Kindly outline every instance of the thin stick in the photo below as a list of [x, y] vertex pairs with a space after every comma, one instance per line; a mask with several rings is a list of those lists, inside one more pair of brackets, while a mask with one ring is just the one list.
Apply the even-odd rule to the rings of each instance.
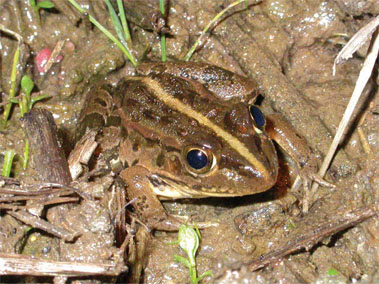
[[18, 210], [20, 211], [7, 211], [7, 215], [8, 214], [26, 224], [44, 231], [49, 233], [68, 242], [72, 241], [80, 235], [79, 233], [75, 232], [70, 232], [62, 228], [53, 225], [37, 216], [31, 214], [23, 210]]
[[32, 256], [28, 256], [17, 254], [12, 254], [0, 253], [0, 275], [27, 275], [44, 276], [42, 275], [50, 276], [54, 275], [59, 276], [74, 276], [97, 275], [110, 275], [116, 276], [123, 272], [127, 272], [128, 268], [124, 265], [118, 262], [114, 263], [93, 263], [71, 262], [67, 262], [55, 261], [39, 258]]
[[[379, 37], [377, 33], [373, 39], [373, 44], [367, 55], [360, 73], [358, 78], [351, 98], [349, 102], [332, 143], [327, 154], [319, 171], [319, 175], [322, 177], [324, 176], [328, 168], [333, 157], [352, 114], [361, 95], [368, 81], [371, 76], [373, 68], [375, 64], [379, 49]], [[316, 191], [319, 185], [315, 182], [312, 186], [312, 194]]]
[[370, 206], [358, 208], [350, 211], [341, 213], [336, 217], [331, 216], [332, 220], [317, 224], [313, 227], [310, 227], [308, 231], [304, 234], [294, 236], [285, 243], [287, 244], [281, 244], [269, 252], [252, 261], [249, 265], [250, 270], [254, 271], [269, 264], [278, 262], [286, 256], [305, 248], [307, 250], [311, 249], [315, 245], [323, 239], [347, 228], [352, 227], [361, 222], [373, 216], [378, 216], [378, 202]]

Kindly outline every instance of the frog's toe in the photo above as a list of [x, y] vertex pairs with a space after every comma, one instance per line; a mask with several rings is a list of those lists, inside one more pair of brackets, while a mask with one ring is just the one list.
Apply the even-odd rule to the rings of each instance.
[[324, 180], [319, 174], [315, 173], [314, 173], [310, 175], [309, 174], [309, 178], [314, 182], [318, 183], [318, 184], [326, 187], [333, 188], [335, 187], [335, 185]]

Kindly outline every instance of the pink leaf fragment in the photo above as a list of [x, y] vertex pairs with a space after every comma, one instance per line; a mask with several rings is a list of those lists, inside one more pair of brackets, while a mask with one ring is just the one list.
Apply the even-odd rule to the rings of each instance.
[[[44, 48], [37, 54], [36, 58], [36, 62], [37, 68], [40, 73], [45, 73], [45, 66], [50, 58], [52, 53], [52, 51], [48, 48]], [[56, 63], [60, 62], [63, 58], [63, 56], [62, 55], [58, 55], [56, 61], [55, 61]]]

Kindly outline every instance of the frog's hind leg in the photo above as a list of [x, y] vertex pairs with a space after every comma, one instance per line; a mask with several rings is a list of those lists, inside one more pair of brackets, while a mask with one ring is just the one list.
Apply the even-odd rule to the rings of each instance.
[[154, 229], [168, 231], [174, 231], [178, 230], [180, 225], [184, 222], [166, 212], [158, 198], [152, 190], [150, 181], [148, 178], [151, 174], [147, 169], [141, 166], [133, 166], [124, 170], [120, 174], [121, 178], [127, 183], [127, 192], [130, 200], [135, 199], [137, 200], [132, 204], [138, 215], [141, 219], [150, 229]]

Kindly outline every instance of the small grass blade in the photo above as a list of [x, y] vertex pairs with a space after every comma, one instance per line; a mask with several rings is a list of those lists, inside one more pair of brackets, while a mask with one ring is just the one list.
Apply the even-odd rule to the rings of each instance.
[[121, 23], [112, 5], [109, 0], [105, 0], [105, 2], [108, 8], [111, 20], [117, 35], [121, 42], [125, 47], [128, 51], [130, 51], [128, 47], [124, 37], [123, 30]]
[[[17, 67], [20, 55], [20, 49], [18, 46], [14, 54], [12, 67], [11, 74], [11, 86], [8, 99], [10, 100], [14, 98], [16, 89]], [[3, 125], [2, 125], [4, 128], [9, 117], [12, 105], [12, 103], [9, 103], [5, 106], [3, 116], [3, 122], [2, 120]]]
[[10, 177], [10, 175], [12, 167], [13, 160], [15, 155], [15, 151], [13, 150], [9, 150], [5, 152], [3, 168], [2, 169], [2, 176], [6, 177]]
[[[166, 38], [165, 34], [161, 32], [161, 36], [160, 34], [161, 40], [161, 58], [162, 62], [166, 62]], [[165, 15], [165, 11], [164, 0], [159, 0], [160, 10], [163, 17]]]
[[117, 0], [117, 3], [120, 16], [119, 14], [119, 16], [121, 20], [122, 25], [124, 33], [124, 37], [127, 43], [130, 44], [131, 44], [131, 39], [130, 32], [128, 26], [128, 24], [126, 18], [123, 4], [122, 0]]
[[246, 0], [239, 0], [232, 3], [227, 7], [217, 14], [208, 24], [203, 30], [201, 34], [189, 51], [185, 57], [184, 61], [189, 61], [189, 60], [192, 56], [198, 46], [203, 38], [210, 28], [213, 25], [229, 10], [235, 6], [243, 2], [246, 2]]
[[[96, 26], [99, 30], [103, 32], [105, 36], [106, 36], [117, 45], [130, 61], [134, 67], [138, 66], [134, 57], [115, 36], [114, 36], [103, 26], [93, 17], [90, 15], [88, 15], [90, 22]], [[75, 0], [66, 0], [69, 1], [80, 13], [84, 13], [87, 12], [83, 9], [81, 7]]]

